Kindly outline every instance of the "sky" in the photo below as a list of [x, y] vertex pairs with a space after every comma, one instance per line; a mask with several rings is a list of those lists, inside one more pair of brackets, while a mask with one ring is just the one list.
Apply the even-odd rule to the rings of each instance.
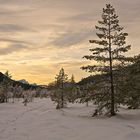
[[89, 49], [93, 47], [90, 45], [88, 40], [95, 38], [95, 25], [97, 25], [97, 21], [101, 19], [102, 10], [108, 2], [113, 5], [120, 20], [120, 25], [124, 26], [124, 31], [128, 33], [127, 43], [132, 45], [132, 50], [128, 53], [131, 55], [136, 55], [140, 53], [140, 0], [73, 0], [0, 0], [0, 71], [4, 73], [7, 69], [12, 74], [12, 78], [16, 80], [25, 79], [31, 83], [47, 84], [54, 81], [56, 75], [62, 67], [63, 67], [70, 78], [73, 73], [77, 82], [82, 78], [88, 76], [89, 74], [79, 68], [85, 65], [90, 63], [82, 58], [84, 55], [89, 54]]

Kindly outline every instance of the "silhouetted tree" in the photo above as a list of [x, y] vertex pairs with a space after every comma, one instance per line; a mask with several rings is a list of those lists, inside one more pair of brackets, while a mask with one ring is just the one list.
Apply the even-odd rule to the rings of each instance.
[[53, 84], [51, 88], [52, 90], [51, 95], [51, 99], [57, 103], [57, 107], [56, 108], [58, 109], [63, 108], [66, 102], [64, 93], [66, 84], [68, 80], [68, 76], [69, 75], [65, 74], [63, 67], [59, 72], [58, 76], [57, 74], [55, 78], [56, 80], [54, 84], [54, 86]]
[[123, 97], [121, 98], [123, 99], [122, 104], [127, 105], [129, 109], [136, 109], [140, 107], [140, 55], [139, 55], [134, 58], [134, 63], [131, 65], [125, 68], [125, 72], [123, 73], [124, 77], [124, 79], [121, 83], [120, 81], [119, 88], [120, 86], [119, 91]]
[[87, 55], [83, 57], [89, 60], [94, 60], [94, 65], [90, 65], [82, 67], [82, 69], [87, 71], [90, 72], [107, 73], [109, 74], [110, 80], [109, 79], [110, 87], [108, 93], [110, 98], [106, 100], [108, 100], [108, 104], [107, 105], [110, 112], [110, 115], [115, 115], [115, 104], [118, 102], [115, 102], [114, 76], [113, 70], [114, 71], [120, 67], [121, 67], [128, 64], [127, 62], [129, 62], [133, 59], [130, 57], [126, 57], [122, 54], [130, 50], [131, 46], [129, 45], [125, 45], [126, 43], [126, 36], [128, 36], [128, 34], [127, 33], [123, 33], [123, 27], [120, 26], [118, 16], [117, 16], [114, 8], [110, 4], [106, 4], [106, 8], [103, 8], [102, 20], [97, 22], [99, 23], [99, 26], [95, 26], [95, 27], [98, 31], [96, 34], [99, 39], [97, 40], [90, 40], [89, 42], [101, 46], [89, 50], [92, 52], [92, 55]]
[[5, 76], [0, 84], [0, 93], [1, 91], [0, 96], [0, 101], [1, 103], [6, 102], [8, 102], [8, 94], [12, 89], [12, 84], [11, 80], [10, 80], [12, 76], [11, 75], [10, 73], [9, 75], [9, 71], [6, 71], [5, 74]]

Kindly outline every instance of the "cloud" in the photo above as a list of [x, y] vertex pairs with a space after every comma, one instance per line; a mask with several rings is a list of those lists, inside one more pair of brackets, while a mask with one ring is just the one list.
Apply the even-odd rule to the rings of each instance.
[[0, 11], [0, 15], [1, 17], [5, 16], [9, 16], [16, 17], [21, 14], [21, 16], [24, 12], [24, 14], [29, 13], [34, 11], [36, 9], [31, 8], [27, 8], [23, 9], [22, 8], [16, 9], [16, 7], [12, 8], [8, 7], [3, 7], [1, 4], [0, 9], [1, 7]]
[[17, 52], [24, 49], [27, 49], [27, 46], [20, 44], [10, 44], [8, 47], [4, 48], [0, 48], [0, 55], [6, 55], [10, 54], [14, 52]]
[[69, 61], [64, 61], [56, 63], [54, 66], [55, 67], [60, 67], [58, 68], [62, 67], [71, 68], [75, 67], [79, 67], [79, 68], [84, 65], [91, 63], [87, 61], [73, 60], [67, 60]]
[[19, 40], [10, 38], [6, 37], [8, 38], [1, 38], [0, 36], [0, 41], [5, 42], [14, 43], [18, 44], [22, 44], [31, 45], [32, 43], [28, 41]]
[[[139, 16], [140, 10], [140, 0], [133, 0], [135, 1], [127, 0], [27, 0], [0, 0], [0, 47], [0, 55], [1, 63], [5, 64], [5, 68], [10, 70], [17, 75], [16, 78], [23, 76], [22, 74], [24, 73], [25, 78], [31, 79], [32, 81], [45, 82], [46, 78], [55, 77], [55, 75], [59, 70], [57, 69], [63, 66], [70, 73], [74, 73], [79, 80], [86, 73], [79, 70], [80, 66], [84, 63], [81, 57], [89, 53], [90, 43], [89, 45], [88, 40], [96, 38], [94, 27], [101, 18], [102, 10], [106, 3], [111, 3], [115, 8], [120, 20], [120, 25], [124, 26], [125, 31], [129, 33], [128, 39], [133, 48], [133, 54], [140, 52], [139, 46], [140, 26], [139, 28], [140, 20]], [[4, 48], [3, 44], [8, 46]], [[28, 77], [28, 73], [30, 73], [30, 77]], [[26, 71], [23, 70], [26, 66]], [[0, 64], [0, 70], [2, 67]]]
[[6, 63], [0, 63], [0, 65], [5, 66], [9, 65]]
[[55, 40], [50, 43], [51, 44], [55, 46], [57, 46], [61, 48], [65, 47], [69, 47], [80, 43], [87, 39], [88, 38], [94, 33], [91, 32], [68, 32], [64, 34], [63, 34], [58, 37], [54, 39]]
[[26, 32], [32, 31], [34, 31], [26, 27], [20, 26], [22, 25], [10, 24], [0, 24], [0, 31], [3, 32], [24, 32], [28, 31]]
[[79, 22], [85, 23], [86, 22], [94, 21], [96, 17], [97, 16], [93, 16], [94, 11], [93, 13], [93, 11], [88, 11], [90, 12], [84, 12], [73, 15], [68, 17], [63, 17], [65, 18], [59, 19], [59, 21], [63, 20], [62, 21], [72, 22], [71, 21], [75, 23], [75, 22], [79, 24]]

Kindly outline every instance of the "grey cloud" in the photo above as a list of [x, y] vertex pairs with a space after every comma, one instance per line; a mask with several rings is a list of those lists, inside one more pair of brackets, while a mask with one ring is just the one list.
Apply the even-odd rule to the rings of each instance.
[[0, 4], [3, 5], [14, 5], [21, 6], [28, 5], [32, 5], [39, 4], [37, 3], [43, 0], [27, 0], [29, 1], [23, 0], [0, 0]]
[[15, 17], [19, 15], [20, 16], [21, 14], [30, 13], [28, 12], [32, 12], [36, 9], [32, 8], [29, 8], [17, 10], [18, 9], [12, 10], [10, 10], [5, 8], [1, 8], [0, 10], [0, 14], [1, 18], [3, 16], [10, 16]]
[[78, 23], [79, 22], [83, 22], [81, 23], [85, 22], [94, 21], [96, 19], [96, 15], [95, 17], [94, 12], [84, 12], [86, 13], [82, 12], [84, 13], [79, 13], [72, 16], [66, 17], [64, 18], [60, 18], [59, 21], [68, 21], [68, 22], [72, 21]]
[[87, 62], [80, 61], [76, 60], [77, 61], [72, 61], [60, 62], [54, 65], [56, 67], [57, 66], [58, 67], [59, 66], [64, 67], [62, 66], [67, 67], [79, 67], [84, 64], [87, 64]]
[[42, 29], [45, 30], [43, 29], [48, 30], [46, 29], [57, 30], [64, 29], [65, 28], [64, 25], [60, 24], [56, 24], [52, 23], [53, 24], [41, 24], [39, 27], [38, 25], [39, 29]]
[[27, 28], [20, 25], [12, 24], [0, 24], [0, 32], [25, 32], [28, 31], [26, 32], [30, 31], [34, 31], [31, 29]]
[[[135, 2], [133, 1], [124, 0], [119, 2], [115, 0], [111, 0], [110, 2], [110, 4], [111, 2], [116, 10], [118, 16], [119, 14], [120, 19], [124, 22], [128, 23], [129, 22], [134, 22], [135, 20], [139, 20], [139, 16], [135, 16], [138, 14], [136, 13], [140, 13], [140, 2], [139, 0], [135, 0]], [[85, 7], [82, 8], [84, 8], [83, 12], [73, 14], [72, 16], [64, 17], [65, 18], [60, 18], [59, 21], [66, 21], [71, 22], [69, 21], [77, 22], [81, 22], [81, 21], [83, 22], [96, 20], [100, 19], [102, 11], [103, 8], [104, 6], [105, 8], [105, 1], [103, 0], [100, 0], [99, 1], [98, 5], [96, 1], [96, 6], [91, 4], [92, 5], [88, 5], [89, 7], [87, 8], [87, 3], [92, 3], [93, 1], [91, 0], [87, 0], [90, 1], [86, 3]], [[101, 1], [102, 1], [102, 3], [103, 7], [102, 7], [101, 5]], [[92, 6], [92, 9], [91, 7]], [[80, 12], [80, 9], [79, 10]], [[88, 10], [85, 10], [86, 9]]]
[[6, 38], [1, 38], [0, 36], [0, 41], [12, 43], [21, 44], [22, 44], [26, 45], [24, 44], [29, 45], [31, 45], [34, 44], [28, 41], [24, 41], [10, 38], [6, 37], [8, 38], [4, 37]]
[[27, 48], [27, 46], [20, 44], [12, 44], [7, 47], [5, 48], [0, 48], [0, 55], [7, 55], [12, 53], [15, 52], [22, 50]]
[[0, 16], [5, 16], [10, 14], [11, 16], [11, 11], [6, 11], [4, 10], [3, 12], [3, 8], [1, 11], [0, 9]]
[[55, 39], [50, 43], [56, 46], [63, 47], [68, 47], [78, 44], [82, 42], [88, 38], [95, 33], [91, 32], [68, 32], [64, 34], [63, 34], [59, 37]]
[[[105, 5], [106, 2], [111, 2], [109, 3], [113, 4], [116, 9], [116, 11], [119, 16], [122, 22], [126, 21], [125, 22], [124, 26], [128, 26], [129, 30], [133, 30], [133, 28], [129, 28], [128, 22], [131, 21], [136, 23], [139, 18], [138, 14], [140, 13], [140, 0], [130, 1], [132, 0], [107, 0], [109, 1], [101, 0], [27, 0], [13, 0], [0, 0], [0, 4], [2, 8], [3, 4], [4, 6], [0, 11], [1, 14], [7, 14], [7, 19], [3, 22], [8, 21], [10, 21], [6, 23], [17, 23], [18, 18], [10, 18], [13, 17], [9, 14], [9, 16], [8, 17], [8, 13], [14, 13], [16, 14], [20, 12], [22, 12], [18, 15], [21, 15], [17, 25], [11, 24], [0, 25], [0, 31], [3, 32], [23, 32], [32, 30], [22, 26], [19, 26], [24, 24], [29, 26], [30, 28], [37, 24], [39, 28], [40, 32], [48, 29], [48, 31], [54, 33], [54, 34], [58, 34], [60, 32], [65, 32], [67, 33], [61, 35], [57, 38], [53, 38], [53, 41], [50, 41], [50, 45], [51, 44], [61, 47], [68, 47], [77, 44], [82, 43], [84, 40], [89, 39], [90, 36], [96, 34], [93, 32], [79, 32], [83, 29], [80, 25], [87, 21], [93, 22], [94, 21], [100, 20], [102, 9]], [[47, 38], [52, 40], [52, 38], [51, 33], [47, 36]], [[69, 29], [73, 31], [77, 31], [76, 33], [74, 32], [67, 32], [68, 27]], [[91, 23], [90, 22], [89, 28], [91, 28], [95, 26]], [[29, 10], [33, 10], [33, 12], [25, 13]], [[135, 27], [137, 32], [138, 32], [138, 27]], [[54, 19], [49, 18], [49, 17], [53, 17], [54, 15]], [[20, 43], [20, 41], [18, 41], [14, 43]], [[23, 18], [21, 16], [26, 16]], [[75, 25], [77, 25], [77, 29]], [[44, 24], [44, 26], [41, 25]], [[87, 26], [87, 24], [84, 25]], [[51, 8], [51, 13], [50, 11]]]

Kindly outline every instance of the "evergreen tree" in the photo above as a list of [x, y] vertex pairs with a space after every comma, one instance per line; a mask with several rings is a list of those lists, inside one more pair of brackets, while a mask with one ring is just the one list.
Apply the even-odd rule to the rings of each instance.
[[93, 85], [89, 83], [88, 83], [86, 84], [85, 84], [79, 87], [80, 89], [80, 91], [79, 100], [80, 98], [79, 102], [82, 103], [86, 103], [86, 106], [88, 106], [89, 101], [92, 101], [92, 94], [91, 94], [93, 90]]
[[68, 76], [69, 75], [65, 74], [63, 67], [59, 72], [60, 73], [56, 76], [55, 80], [56, 78], [56, 81], [53, 87], [53, 91], [51, 95], [51, 99], [57, 103], [57, 107], [56, 108], [58, 109], [63, 108], [66, 103], [65, 97], [67, 96], [63, 95], [66, 93], [64, 93], [66, 86], [66, 84], [68, 80]]
[[12, 84], [10, 80], [12, 76], [11, 77], [11, 73], [10, 75], [8, 71], [5, 72], [5, 77], [4, 77], [2, 82], [0, 84], [0, 88], [1, 92], [0, 97], [0, 101], [1, 103], [8, 102], [8, 92], [12, 90]]
[[67, 84], [67, 90], [66, 88], [67, 94], [67, 98], [70, 103], [74, 103], [77, 98], [77, 89], [75, 79], [73, 73], [68, 83]]
[[73, 73], [70, 80], [70, 83], [75, 84], [75, 79]]
[[122, 54], [128, 51], [131, 47], [130, 45], [126, 45], [126, 36], [128, 36], [128, 34], [123, 32], [123, 27], [120, 26], [118, 16], [117, 16], [114, 8], [110, 4], [106, 4], [106, 8], [103, 8], [102, 20], [97, 22], [99, 23], [99, 26], [95, 26], [95, 27], [98, 31], [96, 34], [99, 39], [97, 40], [90, 40], [89, 42], [101, 46], [89, 50], [92, 52], [92, 55], [87, 55], [83, 57], [89, 60], [94, 60], [95, 65], [90, 65], [82, 67], [82, 69], [87, 71], [90, 72], [96, 72], [105, 74], [109, 74], [109, 82], [110, 86], [108, 94], [110, 95], [108, 101], [110, 105], [109, 106], [110, 115], [115, 115], [115, 106], [116, 102], [115, 99], [114, 74], [113, 72], [120, 67], [125, 66], [123, 65], [129, 64], [126, 62], [129, 62], [133, 59], [130, 57], [126, 57]]
[[8, 70], [5, 72], [5, 76], [9, 78], [10, 80], [12, 77], [12, 76], [9, 72]]
[[123, 99], [122, 104], [127, 105], [129, 109], [136, 109], [140, 107], [140, 55], [134, 58], [134, 63], [128, 67], [125, 68], [124, 77], [124, 81], [120, 83], [119, 87], [119, 92], [120, 92], [122, 96], [123, 94]]

